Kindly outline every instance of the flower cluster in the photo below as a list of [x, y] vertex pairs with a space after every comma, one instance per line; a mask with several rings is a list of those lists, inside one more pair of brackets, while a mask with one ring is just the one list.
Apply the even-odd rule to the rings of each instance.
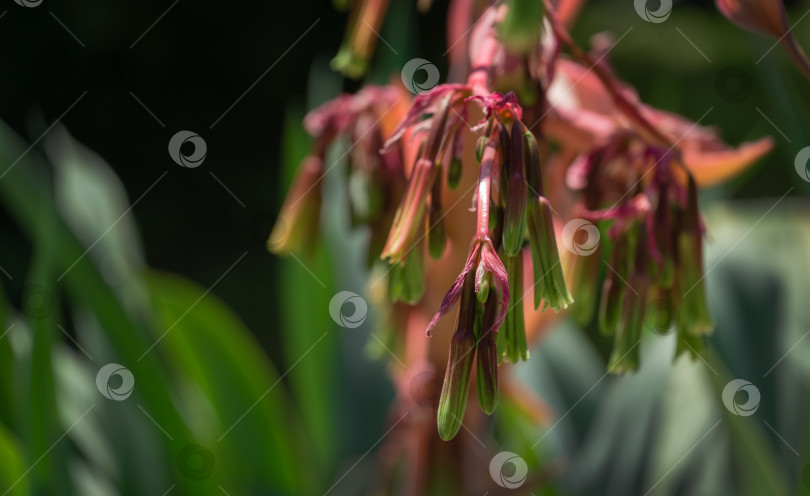
[[[473, 374], [481, 411], [491, 415], [499, 401], [499, 364], [529, 358], [528, 317], [543, 309], [565, 310], [586, 326], [596, 312], [600, 329], [615, 339], [608, 367], [613, 372], [633, 371], [639, 366], [638, 345], [644, 329], [676, 330], [680, 351], [696, 353], [712, 326], [704, 292], [702, 246], [705, 230], [698, 207], [698, 186], [721, 181], [748, 166], [772, 148], [769, 137], [734, 148], [725, 145], [713, 130], [643, 104], [634, 91], [610, 69], [599, 45], [590, 54], [577, 46], [566, 30], [579, 2], [545, 2], [514, 0], [487, 8], [475, 17], [473, 2], [452, 2], [449, 32], [462, 32], [460, 47], [450, 50], [452, 73], [465, 72], [464, 83], [446, 83], [408, 100], [401, 88], [368, 86], [355, 95], [344, 95], [311, 112], [304, 123], [314, 139], [313, 152], [305, 160], [268, 244], [273, 251], [284, 253], [306, 246], [317, 222], [320, 196], [314, 189], [324, 175], [324, 151], [338, 136], [348, 136], [352, 219], [371, 228], [369, 259], [386, 264], [388, 301], [407, 306], [421, 304], [426, 291], [425, 279], [437, 268], [426, 260], [446, 260], [451, 242], [469, 244], [466, 261], [425, 328], [429, 337], [442, 317], [458, 306], [437, 410], [439, 435], [447, 441], [455, 436], [462, 425]], [[353, 15], [351, 32], [334, 64], [353, 78], [363, 74], [373, 43], [374, 26], [379, 27], [387, 1], [364, 0]], [[452, 241], [446, 221], [451, 212], [441, 197], [474, 175], [472, 193], [476, 222], [473, 238]], [[562, 223], [575, 218], [596, 224], [606, 240], [587, 255], [572, 255], [558, 248]], [[474, 153], [465, 153], [465, 140], [475, 139]], [[524, 305], [524, 295], [532, 291], [534, 305]], [[405, 328], [400, 339], [414, 339], [410, 328]]]

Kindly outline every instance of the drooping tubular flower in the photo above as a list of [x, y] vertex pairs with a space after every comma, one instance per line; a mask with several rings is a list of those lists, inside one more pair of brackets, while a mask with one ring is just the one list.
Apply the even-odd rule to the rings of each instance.
[[370, 259], [378, 257], [398, 199], [401, 195], [403, 177], [402, 156], [396, 152], [380, 154], [380, 148], [399, 116], [397, 109], [404, 99], [403, 92], [391, 87], [367, 86], [355, 95], [342, 95], [311, 111], [304, 120], [304, 127], [313, 138], [310, 152], [304, 160], [282, 207], [281, 212], [267, 242], [268, 249], [273, 253], [286, 254], [311, 249], [318, 229], [322, 196], [320, 187], [323, 177], [335, 164], [325, 166], [326, 152], [337, 139], [346, 136], [350, 142], [348, 157], [350, 182], [354, 185], [349, 196], [352, 222], [368, 224], [371, 228]]
[[[319, 205], [311, 192], [324, 173], [324, 148], [338, 136], [348, 136], [351, 178], [350, 195], [353, 222], [371, 227], [369, 257], [377, 259], [387, 275], [386, 299], [393, 304], [397, 334], [390, 348], [406, 353], [405, 372], [391, 372], [396, 378], [409, 377], [410, 368], [446, 370], [435, 406], [439, 436], [447, 441], [457, 435], [467, 412], [467, 400], [473, 377], [482, 413], [490, 415], [501, 401], [514, 401], [514, 387], [499, 389], [499, 364], [529, 359], [529, 345], [541, 310], [568, 311], [584, 326], [597, 314], [599, 328], [615, 340], [608, 367], [611, 372], [634, 371], [639, 365], [638, 345], [645, 330], [677, 329], [678, 351], [697, 353], [712, 325], [705, 296], [702, 246], [705, 230], [697, 204], [698, 186], [716, 183], [744, 169], [772, 148], [768, 138], [734, 148], [724, 144], [713, 130], [643, 104], [633, 89], [610, 70], [603, 54], [586, 53], [576, 45], [566, 30], [582, 2], [575, 0], [546, 1], [511, 0], [477, 11], [473, 0], [454, 0], [450, 8], [452, 32], [464, 33], [458, 46], [450, 46], [451, 70], [465, 74], [411, 99], [406, 112], [397, 102], [405, 102], [402, 91], [392, 87], [367, 87], [354, 96], [345, 95], [311, 112], [306, 124], [315, 141], [268, 244], [278, 252], [291, 251], [295, 244], [279, 235], [285, 224], [309, 233]], [[363, 63], [342, 66], [348, 72], [365, 65], [372, 41], [369, 34], [379, 27], [387, 1], [361, 0], [349, 38]], [[461, 239], [451, 223], [463, 218], [442, 197], [465, 182], [470, 183], [476, 230]], [[455, 327], [442, 361], [429, 352], [421, 331], [430, 336], [444, 316], [456, 309]], [[450, 288], [443, 297], [427, 290], [447, 266], [456, 267], [466, 260], [459, 273], [441, 278]], [[585, 248], [569, 231], [573, 220], [598, 241]], [[409, 389], [398, 384], [398, 405], [414, 403], [401, 396]], [[465, 142], [475, 138], [475, 153], [465, 153]]]
[[[743, 169], [772, 148], [772, 141], [768, 138], [733, 149], [722, 143], [714, 131], [642, 104], [632, 89], [617, 79], [605, 65], [574, 46], [566, 31], [550, 12], [551, 24], [561, 42], [569, 47], [582, 65], [562, 60], [557, 63], [563, 87], [571, 80], [578, 81], [578, 90], [564, 94], [552, 86], [548, 94], [553, 106], [544, 125], [547, 133], [557, 139], [570, 164], [566, 172], [568, 188], [582, 192], [582, 202], [572, 207], [572, 214], [606, 227], [611, 244], [599, 248], [598, 253], [608, 252], [604, 262], [607, 268], [599, 306], [599, 325], [603, 333], [614, 336], [614, 346], [609, 365], [611, 372], [629, 371], [638, 368], [639, 342], [644, 328], [665, 332], [673, 322], [677, 330], [678, 352], [698, 353], [702, 345], [700, 337], [710, 332], [712, 327], [703, 288], [702, 241], [705, 231], [697, 206], [697, 179], [709, 185]], [[590, 260], [576, 260], [592, 270], [576, 270], [575, 295], [582, 302], [595, 300], [596, 273]], [[580, 308], [578, 313], [587, 317], [591, 308]]]
[[666, 149], [645, 143], [632, 134], [617, 135], [617, 141], [597, 150], [586, 159], [569, 168], [569, 187], [583, 191], [585, 202], [578, 214], [589, 221], [610, 223], [609, 238], [613, 241], [612, 250], [606, 262], [608, 269], [603, 285], [599, 316], [599, 327], [604, 334], [614, 336], [614, 346], [609, 366], [614, 373], [638, 368], [638, 345], [652, 297], [657, 302], [654, 310], [663, 313], [650, 315], [656, 330], [665, 331], [672, 322], [676, 324], [679, 350], [700, 350], [699, 337], [711, 331], [712, 327], [703, 289], [702, 240], [704, 230], [697, 207], [697, 185], [674, 154]]
[[[459, 159], [455, 156], [457, 148], [456, 141], [461, 139], [460, 129], [466, 114], [464, 103], [465, 99], [470, 93], [469, 88], [463, 85], [441, 85], [429, 92], [416, 97], [406, 117], [385, 145], [384, 151], [395, 150], [406, 134], [420, 143], [418, 156], [409, 179], [405, 196], [395, 217], [389, 236], [381, 256], [393, 264], [402, 264], [406, 257], [424, 237], [424, 228], [428, 207], [427, 200], [434, 193], [433, 186], [442, 168], [443, 158], [449, 153], [453, 155], [450, 161]], [[440, 216], [430, 227], [432, 232], [436, 233], [442, 230]], [[442, 252], [437, 249], [436, 254], [440, 256]]]
[[[510, 306], [510, 281], [522, 267], [522, 250], [527, 231], [533, 256], [535, 308], [543, 302], [556, 310], [564, 309], [572, 300], [563, 278], [548, 201], [541, 196], [543, 190], [538, 147], [535, 138], [522, 121], [523, 112], [514, 93], [503, 94], [484, 91], [477, 74], [466, 85], [448, 84], [416, 97], [410, 111], [385, 148], [390, 149], [400, 143], [407, 132], [420, 143], [420, 151], [382, 256], [392, 264], [392, 273], [402, 264], [408, 270], [410, 251], [424, 251], [420, 244], [426, 235], [429, 239], [441, 220], [426, 226], [428, 204], [432, 205], [445, 154], [456, 149], [455, 141], [468, 113], [467, 105], [479, 104], [485, 117], [470, 129], [482, 133], [478, 144], [480, 169], [476, 195], [477, 228], [466, 263], [426, 330], [428, 336], [441, 317], [449, 312], [458, 301], [462, 302], [450, 351], [439, 410], [439, 431], [444, 439], [452, 438], [459, 430], [466, 406], [466, 392], [475, 353], [480, 354], [477, 382], [481, 406], [485, 412], [492, 413], [498, 391], [495, 370], [499, 356], [515, 361], [528, 357], [521, 306]], [[496, 347], [494, 334], [503, 326], [507, 332], [500, 351]], [[483, 308], [476, 310], [476, 305], [463, 303], [477, 300]], [[505, 260], [512, 269], [511, 278], [504, 264]], [[472, 335], [476, 337], [478, 344], [471, 344]], [[478, 46], [487, 47], [487, 39]], [[472, 328], [480, 328], [480, 333], [472, 332]]]

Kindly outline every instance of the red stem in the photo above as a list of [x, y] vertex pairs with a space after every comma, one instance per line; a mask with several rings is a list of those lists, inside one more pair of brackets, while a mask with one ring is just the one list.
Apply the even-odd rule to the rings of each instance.
[[639, 112], [637, 106], [626, 98], [616, 86], [612, 76], [605, 69], [599, 61], [594, 61], [592, 57], [577, 46], [566, 29], [557, 17], [553, 7], [548, 0], [545, 0], [546, 12], [553, 30], [558, 39], [569, 47], [573, 55], [586, 65], [594, 72], [611, 95], [618, 109], [643, 130], [650, 134], [652, 141], [668, 147], [674, 146], [672, 140], [664, 135]]
[[[472, 88], [473, 94], [480, 96], [486, 95], [490, 93], [490, 77], [492, 69], [492, 62], [501, 46], [498, 40], [494, 35], [490, 35], [480, 43], [478, 51], [469, 55], [472, 57], [471, 72], [468, 77], [467, 84]], [[484, 16], [489, 15], [489, 12], [484, 12]]]
[[490, 140], [485, 148], [482, 157], [478, 188], [477, 221], [477, 236], [489, 238], [489, 209], [492, 174], [497, 154], [497, 144], [495, 133], [490, 136]]

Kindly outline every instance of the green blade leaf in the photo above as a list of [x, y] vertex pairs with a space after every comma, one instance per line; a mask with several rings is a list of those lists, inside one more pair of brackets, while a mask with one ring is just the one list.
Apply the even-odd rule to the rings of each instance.
[[[201, 443], [214, 454], [218, 473], [223, 479], [222, 485], [232, 493], [247, 494], [270, 489], [274, 492], [291, 493], [312, 482], [312, 478], [301, 478], [297, 467], [304, 467], [307, 463], [296, 463], [297, 455], [292, 435], [297, 425], [288, 414], [288, 398], [277, 374], [244, 324], [221, 302], [212, 295], [205, 295], [205, 289], [177, 276], [152, 272], [147, 279], [158, 320], [163, 327], [171, 330], [161, 342], [161, 350], [181, 375], [201, 389], [216, 415], [217, 421], [207, 432], [200, 432]], [[189, 413], [191, 424], [204, 423]]]

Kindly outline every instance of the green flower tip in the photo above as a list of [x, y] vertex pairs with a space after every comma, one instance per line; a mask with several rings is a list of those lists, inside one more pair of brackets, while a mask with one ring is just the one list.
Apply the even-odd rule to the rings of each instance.
[[359, 79], [365, 74], [368, 68], [368, 60], [355, 52], [348, 45], [344, 45], [331, 61], [330, 65], [332, 69], [339, 72], [345, 76], [354, 79]]
[[437, 416], [437, 424], [439, 435], [446, 442], [456, 436], [461, 426], [466, 408], [472, 369], [475, 358], [476, 343], [472, 329], [464, 330], [459, 329], [453, 336], [451, 340], [451, 345], [447, 368], [440, 398]]
[[483, 411], [488, 415], [492, 414], [497, 407], [499, 395], [498, 372], [498, 352], [495, 340], [495, 332], [492, 328], [496, 313], [498, 302], [497, 292], [492, 291], [489, 295], [488, 299], [479, 313], [483, 313], [481, 332], [476, 345], [477, 356], [476, 379], [476, 385], [479, 403]]
[[573, 303], [573, 299], [566, 286], [559, 257], [550, 206], [545, 198], [535, 196], [529, 203], [528, 214], [528, 228], [535, 284], [534, 289], [534, 303], [535, 309], [539, 308], [542, 301], [555, 311], [563, 310]]

